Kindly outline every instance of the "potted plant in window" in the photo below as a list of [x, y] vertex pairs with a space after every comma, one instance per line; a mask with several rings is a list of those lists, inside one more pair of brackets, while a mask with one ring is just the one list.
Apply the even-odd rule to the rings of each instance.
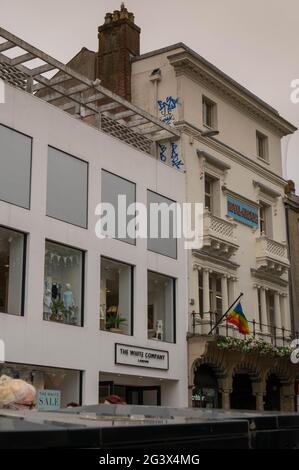
[[120, 315], [117, 311], [115, 312], [111, 312], [107, 311], [106, 324], [106, 329], [112, 332], [122, 334], [123, 330], [120, 328], [121, 324], [125, 323], [126, 322], [126, 318], [120, 316]]
[[59, 299], [55, 299], [57, 300], [53, 300], [52, 299], [50, 320], [62, 323], [66, 323], [66, 316], [68, 312], [64, 305], [63, 301]]

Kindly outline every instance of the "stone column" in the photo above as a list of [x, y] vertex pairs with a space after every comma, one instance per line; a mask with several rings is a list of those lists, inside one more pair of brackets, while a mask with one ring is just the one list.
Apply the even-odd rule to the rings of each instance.
[[228, 282], [227, 275], [222, 275], [221, 280], [222, 301], [222, 312], [223, 314], [227, 311], [228, 307]]
[[189, 303], [189, 320], [188, 324], [190, 332], [198, 333], [202, 332], [201, 331], [200, 325], [197, 324], [197, 321], [193, 321], [199, 319], [198, 315], [193, 316], [191, 312], [200, 313], [199, 298], [199, 272], [201, 268], [198, 264], [193, 264], [193, 269], [189, 277], [188, 289]]
[[254, 318], [256, 322], [255, 325], [255, 331], [256, 333], [260, 333], [261, 331], [261, 317], [259, 309], [259, 300], [258, 295], [259, 297], [260, 286], [256, 284], [253, 286], [254, 296], [253, 302], [254, 306]]
[[281, 328], [282, 324], [281, 319], [280, 298], [280, 293], [277, 291], [275, 291], [274, 296], [274, 321], [276, 329], [276, 336], [281, 336]]
[[222, 392], [222, 409], [226, 410], [230, 410], [230, 396], [231, 390], [229, 389], [224, 389], [220, 392]]
[[261, 327], [261, 331], [264, 333], [269, 333], [268, 326], [265, 325], [268, 325], [267, 311], [266, 298], [266, 291], [264, 287], [261, 287], [260, 291], [261, 309], [261, 321], [263, 325]]
[[[227, 311], [228, 307], [228, 279], [227, 275], [222, 275], [221, 278], [221, 284], [222, 304], [222, 314], [223, 314]], [[226, 335], [227, 329], [227, 325], [226, 321], [223, 321], [219, 327], [219, 333], [223, 335]]]
[[232, 304], [234, 300], [235, 300], [237, 296], [236, 294], [236, 290], [237, 278], [235, 277], [231, 277], [228, 282], [229, 294], [229, 304]]
[[289, 300], [287, 293], [283, 293], [281, 296], [281, 309], [283, 314], [283, 318], [282, 325], [287, 330], [286, 332], [286, 336], [288, 336], [290, 335], [291, 325], [290, 312], [288, 298]]
[[259, 411], [264, 411], [264, 398], [263, 393], [259, 392], [255, 394], [256, 400], [256, 410]]
[[209, 331], [211, 326], [210, 323], [211, 318], [209, 313], [211, 309], [210, 306], [210, 273], [209, 269], [204, 268], [203, 271], [203, 313], [204, 313], [203, 317], [204, 323], [202, 327], [202, 333], [207, 335]]
[[203, 270], [203, 313], [207, 313], [210, 312], [210, 302], [209, 283], [209, 270], [205, 268]]

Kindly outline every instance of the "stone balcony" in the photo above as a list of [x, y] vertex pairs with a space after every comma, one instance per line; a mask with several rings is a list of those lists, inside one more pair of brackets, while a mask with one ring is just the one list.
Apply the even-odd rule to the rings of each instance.
[[202, 249], [210, 254], [221, 258], [228, 259], [236, 252], [239, 247], [235, 234], [235, 230], [236, 224], [211, 214], [209, 211], [205, 211], [203, 218], [203, 245]]
[[262, 234], [256, 241], [256, 258], [257, 270], [260, 271], [281, 276], [283, 274], [288, 270], [290, 263], [289, 264], [287, 244], [280, 243]]

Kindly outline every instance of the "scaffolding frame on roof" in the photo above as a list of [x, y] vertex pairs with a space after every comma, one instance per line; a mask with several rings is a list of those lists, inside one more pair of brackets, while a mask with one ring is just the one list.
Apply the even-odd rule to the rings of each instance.
[[[179, 130], [162, 122], [157, 118], [129, 102], [102, 86], [99, 79], [93, 81], [77, 72], [40, 50], [0, 27], [0, 78], [5, 81], [32, 94], [89, 123], [107, 133], [137, 148], [150, 154], [155, 154], [156, 142], [170, 140], [177, 140], [180, 136]], [[29, 63], [37, 60], [41, 63], [37, 66], [29, 67]], [[54, 77], [46, 78], [49, 73], [54, 74]]]

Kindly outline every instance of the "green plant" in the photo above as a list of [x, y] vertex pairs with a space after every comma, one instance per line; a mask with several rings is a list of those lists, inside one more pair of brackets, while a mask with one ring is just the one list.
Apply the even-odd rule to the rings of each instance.
[[67, 315], [68, 311], [64, 306], [64, 304], [62, 300], [58, 299], [56, 300], [52, 300], [51, 308], [52, 314], [51, 312], [50, 320], [54, 321], [58, 321], [62, 322]]
[[270, 343], [250, 336], [245, 339], [241, 339], [232, 337], [223, 337], [219, 338], [217, 342], [217, 346], [221, 349], [229, 350], [233, 350], [241, 352], [253, 352], [255, 351], [262, 355], [269, 355], [283, 357], [289, 356], [293, 350], [287, 346], [282, 346], [278, 347], [274, 346]]
[[109, 329], [114, 328], [119, 329], [121, 324], [126, 322], [126, 318], [122, 317], [116, 312], [115, 313], [111, 313], [107, 314], [106, 321], [106, 328]]

